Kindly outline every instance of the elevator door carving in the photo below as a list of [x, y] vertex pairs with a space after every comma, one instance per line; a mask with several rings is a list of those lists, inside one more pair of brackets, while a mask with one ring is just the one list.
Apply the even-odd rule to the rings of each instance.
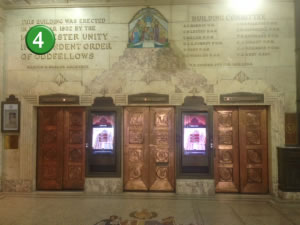
[[124, 112], [124, 190], [155, 191], [173, 191], [175, 182], [174, 159], [175, 144], [174, 141], [174, 108], [156, 107], [127, 107]]
[[38, 138], [37, 183], [37, 189], [42, 190], [60, 190], [65, 189], [72, 190], [76, 189], [77, 190], [83, 189], [84, 185], [85, 169], [85, 113], [83, 108], [67, 108], [45, 107], [38, 110], [38, 119], [39, 123], [38, 130]]
[[216, 192], [230, 192], [253, 193], [268, 193], [268, 163], [267, 128], [267, 111], [265, 107], [216, 107], [214, 113], [214, 145], [216, 146], [215, 167]]

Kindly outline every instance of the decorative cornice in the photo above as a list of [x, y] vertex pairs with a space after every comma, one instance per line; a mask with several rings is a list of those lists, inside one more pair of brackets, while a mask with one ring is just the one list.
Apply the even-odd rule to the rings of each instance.
[[[226, 0], [138, 0], [124, 1], [120, 0], [116, 1], [110, 1], [100, 0], [97, 2], [94, 1], [90, 2], [83, 0], [80, 2], [66, 1], [66, 3], [52, 3], [36, 4], [30, 1], [29, 0], [30, 4], [24, 0], [25, 1], [19, 1], [15, 3], [1, 0], [0, 3], [0, 7], [7, 9], [25, 9], [48, 8], [67, 8], [90, 7], [111, 7], [116, 6], [114, 7], [129, 6], [139, 6], [143, 7], [147, 6], [170, 5], [184, 5], [207, 4], [214, 4], [218, 3], [222, 4], [226, 3]], [[268, 2], [272, 3], [289, 2], [293, 4], [294, 0], [267, 0]]]

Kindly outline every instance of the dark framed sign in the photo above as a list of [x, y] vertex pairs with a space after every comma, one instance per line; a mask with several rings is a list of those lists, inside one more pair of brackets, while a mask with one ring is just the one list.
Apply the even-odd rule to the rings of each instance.
[[13, 95], [10, 95], [9, 98], [6, 99], [6, 101], [2, 102], [1, 107], [1, 131], [4, 132], [19, 132], [20, 128], [20, 103], [17, 98]]

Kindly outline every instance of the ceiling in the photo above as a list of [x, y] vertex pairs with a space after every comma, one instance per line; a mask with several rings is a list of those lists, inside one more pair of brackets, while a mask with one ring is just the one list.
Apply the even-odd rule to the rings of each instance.
[[[0, 0], [0, 6], [5, 9], [33, 8], [66, 7], [84, 7], [107, 6], [124, 6], [143, 5], [141, 6], [150, 5], [161, 5], [184, 4], [188, 4], [211, 3], [223, 3], [231, 0]], [[293, 2], [296, 0], [265, 0], [263, 1], [280, 2]]]

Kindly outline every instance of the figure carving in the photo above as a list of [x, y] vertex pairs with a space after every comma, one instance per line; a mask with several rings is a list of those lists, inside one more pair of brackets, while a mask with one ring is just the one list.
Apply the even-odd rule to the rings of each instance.
[[168, 167], [157, 167], [156, 170], [157, 177], [161, 179], [167, 179], [168, 169]]
[[251, 169], [247, 169], [247, 177], [248, 179], [247, 178], [248, 183], [262, 183], [262, 169], [260, 168], [249, 168]]
[[225, 112], [225, 111], [223, 112], [219, 111], [218, 114], [218, 118], [219, 126], [224, 127], [232, 127], [232, 112]]
[[220, 167], [219, 169], [220, 181], [227, 182], [232, 182], [233, 180], [233, 170], [232, 168], [228, 168]]

